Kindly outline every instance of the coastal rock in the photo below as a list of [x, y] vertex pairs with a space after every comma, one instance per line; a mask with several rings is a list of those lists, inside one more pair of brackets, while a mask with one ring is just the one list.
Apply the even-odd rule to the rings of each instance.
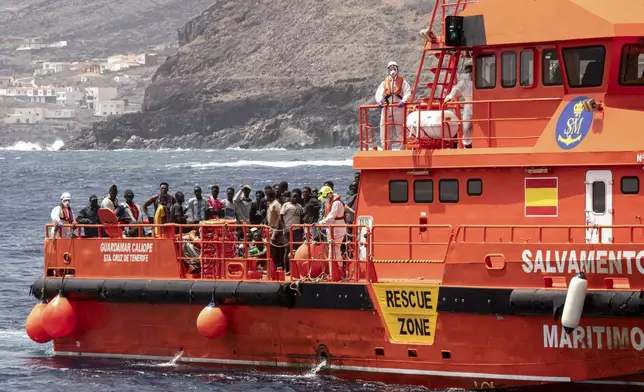
[[[252, 148], [274, 147], [305, 148], [344, 146], [355, 144], [358, 139], [358, 105], [373, 102], [375, 90], [386, 74], [386, 63], [391, 60], [398, 61], [401, 73], [412, 85], [424, 42], [417, 32], [428, 23], [433, 2], [415, 0], [291, 1], [283, 0], [238, 2], [234, 0], [217, 0], [214, 4], [178, 30], [179, 51], [160, 66], [146, 90], [141, 112], [98, 123], [67, 144], [66, 148], [87, 148], [92, 143], [102, 149], [138, 146], [133, 148], [225, 148], [229, 147]], [[122, 141], [121, 147], [114, 145], [115, 138]]]

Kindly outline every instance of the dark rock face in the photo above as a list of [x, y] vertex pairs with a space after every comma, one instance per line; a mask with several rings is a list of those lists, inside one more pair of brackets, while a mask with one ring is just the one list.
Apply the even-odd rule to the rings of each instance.
[[182, 47], [159, 68], [146, 92], [142, 112], [95, 124], [93, 128], [67, 144], [67, 148], [148, 148], [170, 147], [195, 148], [328, 147], [351, 144], [358, 140], [358, 105], [374, 101], [375, 90], [386, 74], [386, 63], [392, 59], [398, 62], [402, 74], [412, 85], [424, 41], [417, 34], [428, 22], [432, 6], [431, 2], [405, 0], [299, 1], [275, 0], [251, 1], [220, 0], [177, 31]]

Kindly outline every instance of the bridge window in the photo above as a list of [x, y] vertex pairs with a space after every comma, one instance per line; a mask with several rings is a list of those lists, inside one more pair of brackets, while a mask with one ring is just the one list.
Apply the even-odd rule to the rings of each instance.
[[476, 70], [475, 81], [475, 85], [477, 89], [491, 89], [496, 87], [496, 54], [486, 54], [477, 56], [475, 66]]
[[415, 180], [414, 183], [414, 201], [417, 203], [433, 203], [433, 180]]
[[605, 50], [605, 46], [594, 46], [592, 47], [587, 47], [567, 48], [563, 49], [563, 55], [565, 64], [568, 83], [571, 87], [597, 87], [602, 85], [604, 68]]
[[504, 52], [501, 57], [502, 78], [502, 87], [507, 88], [516, 87], [517, 71], [517, 61], [515, 52]]
[[482, 194], [482, 180], [480, 179], [468, 179], [467, 184], [467, 192], [469, 196], [481, 196]]
[[549, 86], [562, 85], [563, 83], [560, 63], [556, 49], [549, 49], [542, 52], [542, 81], [544, 86]]
[[523, 50], [520, 55], [520, 85], [524, 87], [529, 87], [533, 86], [534, 82], [534, 50]]
[[621, 178], [621, 193], [624, 194], [638, 194], [639, 192], [639, 179], [638, 177], [630, 176], [625, 176]]
[[454, 179], [441, 179], [439, 182], [439, 201], [442, 203], [457, 203], [459, 200], [459, 185], [458, 180]]
[[592, 183], [592, 208], [594, 213], [598, 214], [602, 214], [606, 212], [606, 183], [602, 181], [596, 181]]
[[391, 180], [389, 183], [389, 201], [392, 203], [408, 203], [408, 182], [405, 180]]
[[644, 86], [644, 44], [628, 44], [623, 47], [622, 51], [620, 73], [619, 83], [622, 85], [635, 85]]

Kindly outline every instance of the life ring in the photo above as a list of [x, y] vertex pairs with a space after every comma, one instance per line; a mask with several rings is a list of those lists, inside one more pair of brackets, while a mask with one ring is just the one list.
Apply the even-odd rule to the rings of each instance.
[[112, 210], [105, 208], [100, 208], [98, 211], [98, 216], [99, 220], [104, 227], [103, 228], [106, 234], [111, 238], [122, 238], [122, 233], [117, 216]]

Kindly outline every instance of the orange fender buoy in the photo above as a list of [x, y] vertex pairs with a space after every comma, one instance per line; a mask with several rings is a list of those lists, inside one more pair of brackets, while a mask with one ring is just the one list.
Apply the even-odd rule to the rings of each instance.
[[214, 302], [212, 302], [201, 311], [197, 319], [197, 328], [201, 335], [210, 339], [215, 339], [219, 338], [225, 334], [227, 327], [227, 318], [220, 308], [218, 308]]
[[44, 329], [42, 314], [47, 305], [47, 301], [43, 300], [37, 303], [32, 310], [28, 316], [25, 323], [25, 327], [27, 335], [35, 342], [40, 343], [46, 343], [52, 340], [54, 338]]
[[42, 322], [47, 333], [54, 338], [62, 338], [72, 333], [76, 325], [76, 317], [75, 312], [70, 302], [64, 297], [63, 298], [59, 293], [53, 300], [49, 302], [42, 313]]
[[[297, 249], [293, 259], [297, 260], [298, 270], [301, 277], [309, 275], [309, 263], [310, 265], [310, 278], [318, 278], [323, 272], [328, 272], [328, 260], [328, 252], [326, 244], [322, 243], [317, 243], [312, 245], [305, 244], [301, 244], [299, 248]], [[309, 245], [313, 254], [309, 257]]]

